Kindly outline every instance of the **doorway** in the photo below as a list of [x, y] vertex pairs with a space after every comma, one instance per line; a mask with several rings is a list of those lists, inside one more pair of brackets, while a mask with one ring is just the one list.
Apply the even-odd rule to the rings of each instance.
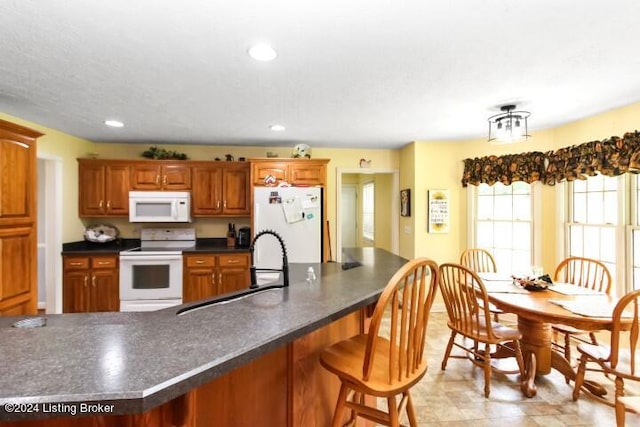
[[352, 184], [356, 186], [356, 194], [358, 194], [358, 189], [363, 183], [375, 181], [382, 185], [376, 185], [375, 208], [375, 226], [376, 232], [375, 246], [388, 250], [397, 255], [399, 251], [399, 197], [394, 197], [399, 194], [399, 171], [394, 169], [374, 168], [337, 168], [336, 188], [341, 192], [341, 196], [336, 198], [336, 216], [338, 224], [336, 224], [336, 262], [342, 262], [342, 249], [347, 247], [362, 247], [362, 224], [357, 218], [362, 214], [358, 199], [356, 199], [356, 215], [344, 220], [350, 223], [356, 222], [357, 229], [354, 246], [347, 230], [348, 226], [342, 223], [347, 214], [343, 211], [349, 211], [353, 209], [346, 204], [351, 202], [348, 195], [343, 201], [343, 190], [349, 191], [347, 184]]
[[342, 247], [356, 247], [357, 245], [358, 222], [357, 195], [357, 186], [353, 184], [343, 184], [341, 191], [341, 200], [342, 212], [340, 220], [341, 225]]
[[62, 258], [60, 254], [62, 249], [62, 158], [39, 153], [37, 154], [37, 256], [38, 310], [44, 310], [47, 314], [62, 313]]

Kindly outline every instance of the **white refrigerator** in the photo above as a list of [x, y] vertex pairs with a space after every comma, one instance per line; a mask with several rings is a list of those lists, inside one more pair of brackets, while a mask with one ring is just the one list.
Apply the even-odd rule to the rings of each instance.
[[[322, 259], [322, 189], [317, 187], [255, 187], [254, 192], [254, 219], [252, 232], [254, 236], [264, 230], [273, 230], [281, 236], [285, 244], [289, 263], [320, 263]], [[273, 235], [263, 235], [256, 243], [254, 250], [254, 264], [258, 269], [265, 268], [281, 269], [282, 263], [282, 252], [278, 241]]]

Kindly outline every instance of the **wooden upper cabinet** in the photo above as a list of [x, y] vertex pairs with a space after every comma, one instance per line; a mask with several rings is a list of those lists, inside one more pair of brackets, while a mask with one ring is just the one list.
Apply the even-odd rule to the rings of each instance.
[[0, 120], [0, 225], [30, 221], [35, 221], [36, 215], [36, 149], [35, 144], [36, 138], [43, 135], [32, 130]]
[[246, 216], [250, 214], [250, 205], [249, 164], [245, 162], [216, 162], [204, 164], [200, 163], [192, 167], [193, 184], [192, 193], [192, 215], [196, 217], [201, 216]]
[[79, 216], [84, 217], [115, 216], [128, 216], [129, 166], [125, 163], [105, 160], [79, 159]]
[[329, 161], [328, 159], [283, 159], [261, 158], [259, 159], [249, 159], [252, 165], [251, 178], [252, 185], [261, 186], [265, 186], [265, 178], [269, 175], [275, 177], [277, 183], [284, 181], [292, 185], [307, 186], [326, 186], [326, 166]]
[[222, 179], [223, 211], [223, 215], [248, 215], [250, 212], [250, 188], [249, 181], [250, 171], [248, 163], [243, 163], [231, 166], [231, 165], [223, 167]]
[[209, 216], [220, 215], [222, 212], [222, 168], [216, 165], [200, 165], [192, 167], [193, 186], [192, 191], [192, 216]]
[[136, 162], [131, 164], [131, 190], [162, 190], [169, 191], [190, 190], [192, 187], [191, 179], [192, 175], [191, 167], [187, 164], [180, 164], [170, 163], [158, 164], [159, 161], [149, 161], [148, 163]]

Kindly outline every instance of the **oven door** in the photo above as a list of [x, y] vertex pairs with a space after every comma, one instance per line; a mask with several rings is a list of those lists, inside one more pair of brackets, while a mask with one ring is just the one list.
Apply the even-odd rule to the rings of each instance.
[[182, 299], [182, 255], [155, 254], [120, 255], [120, 300], [149, 300]]

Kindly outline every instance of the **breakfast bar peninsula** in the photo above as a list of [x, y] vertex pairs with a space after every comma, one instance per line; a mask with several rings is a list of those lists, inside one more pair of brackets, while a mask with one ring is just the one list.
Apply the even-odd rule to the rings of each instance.
[[319, 366], [318, 355], [321, 349], [365, 329], [368, 310], [376, 301], [387, 282], [407, 260], [380, 249], [366, 248], [348, 250], [348, 259], [357, 261], [345, 269], [338, 263], [314, 264], [315, 279], [307, 280], [308, 264], [291, 264], [290, 269], [290, 287], [266, 290], [238, 298], [207, 305], [187, 304], [154, 312], [46, 315], [46, 327], [20, 328], [11, 326], [22, 317], [0, 317], [0, 426], [203, 426], [207, 425], [324, 426], [330, 423], [339, 388], [338, 380]]

